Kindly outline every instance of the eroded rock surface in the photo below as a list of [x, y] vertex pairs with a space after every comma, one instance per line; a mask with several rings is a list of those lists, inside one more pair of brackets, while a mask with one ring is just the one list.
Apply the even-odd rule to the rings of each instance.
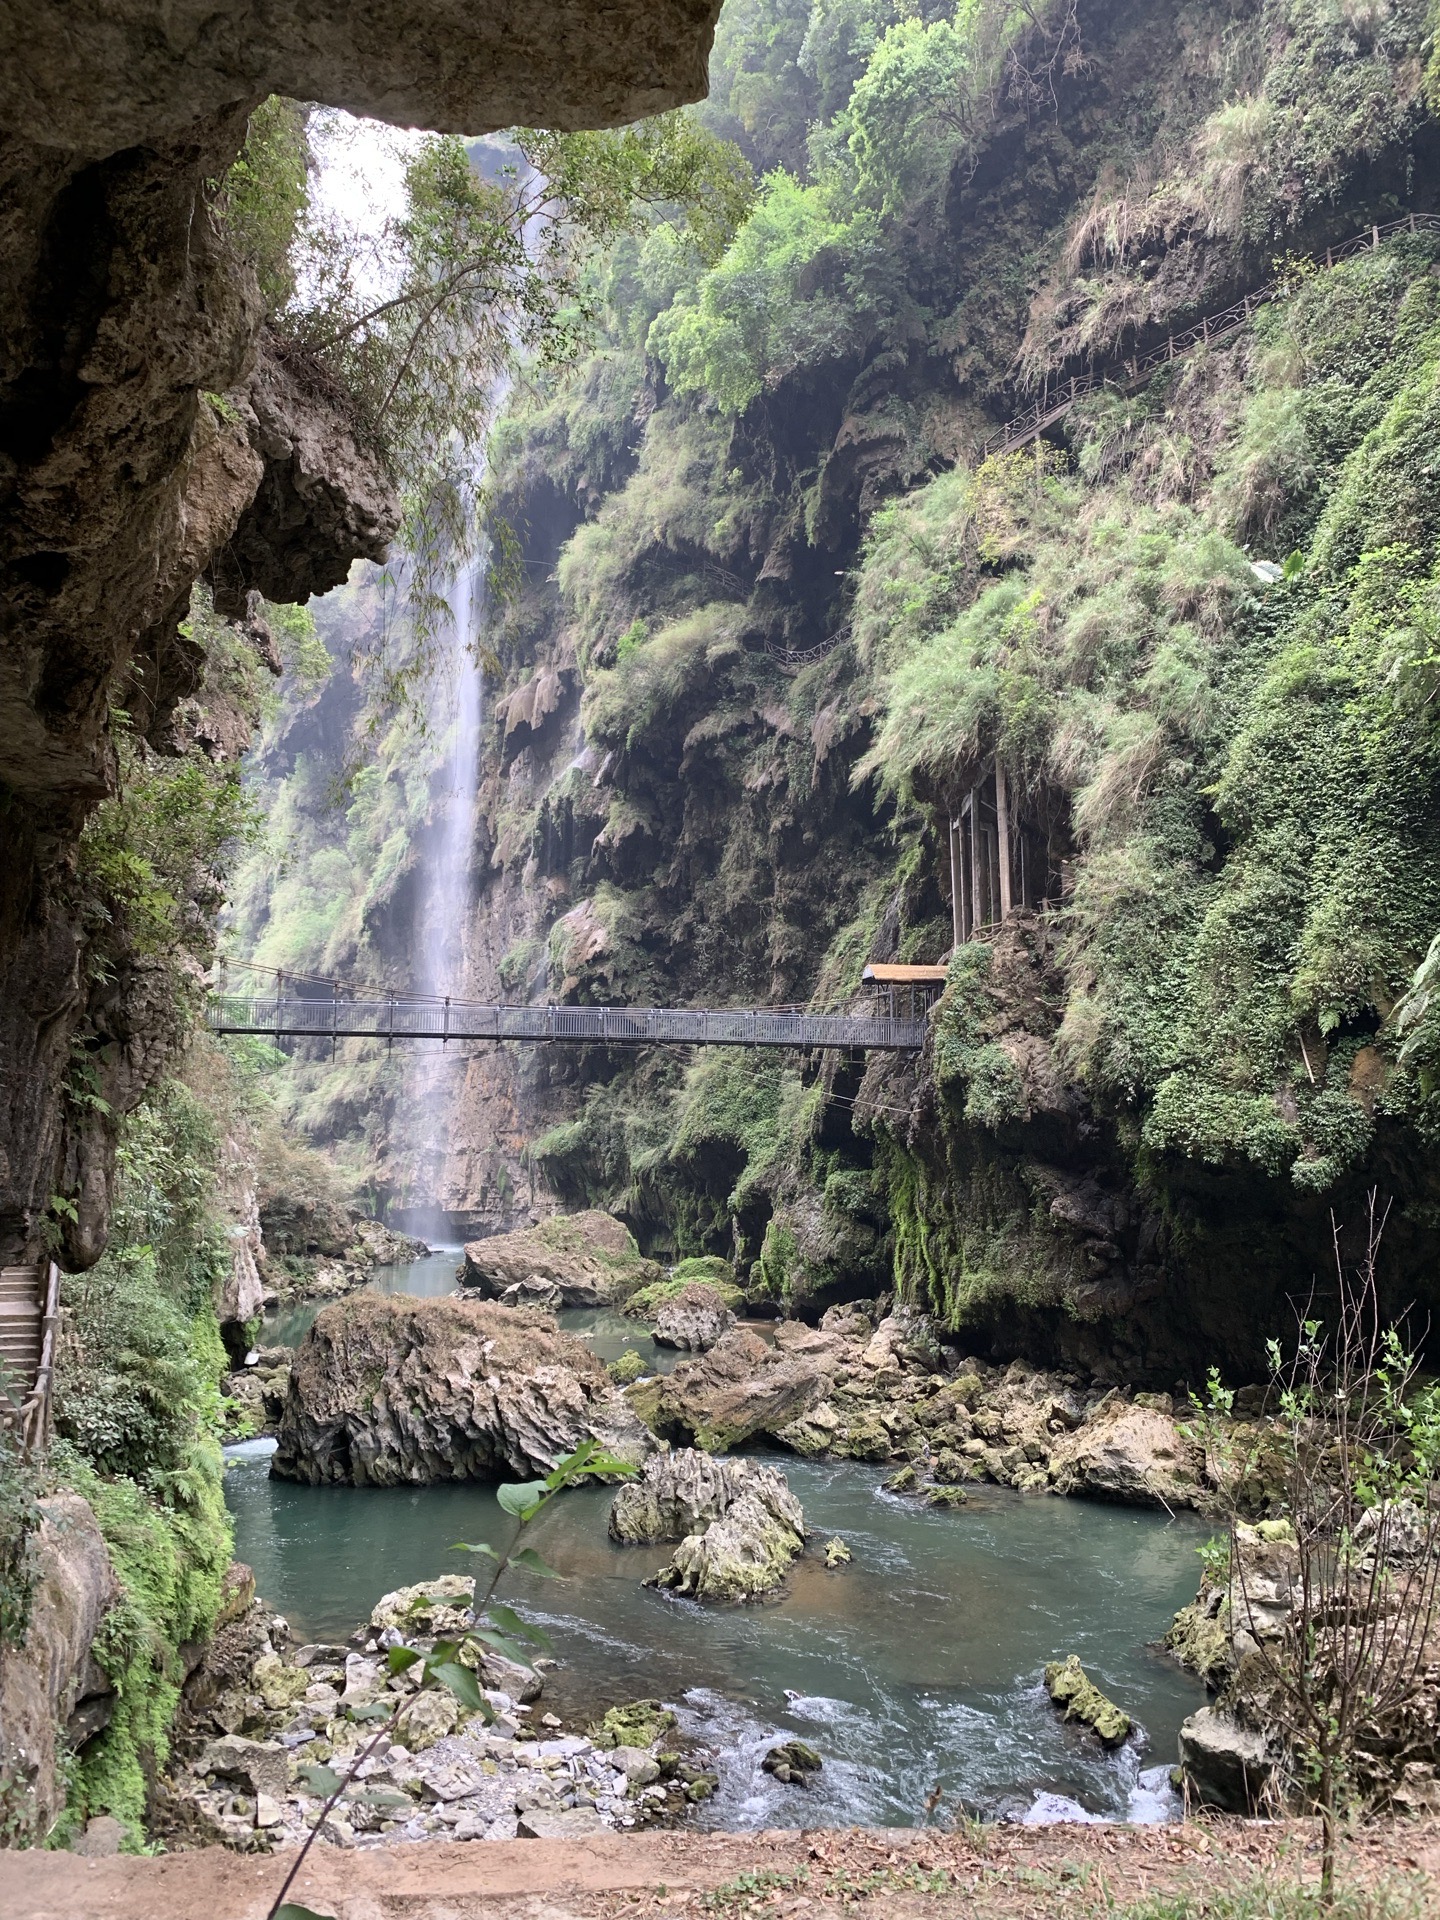
[[483, 1301], [360, 1295], [323, 1309], [296, 1358], [271, 1470], [283, 1478], [362, 1485], [424, 1484], [441, 1480], [528, 1478], [544, 1472], [587, 1436], [637, 1464], [654, 1445], [596, 1357], [547, 1316]]
[[670, 1562], [646, 1582], [696, 1600], [739, 1602], [761, 1599], [781, 1585], [793, 1559], [804, 1549], [804, 1532], [798, 1505], [780, 1474], [760, 1468], [755, 1479], [748, 1481], [720, 1518], [680, 1542]]
[[5, 1785], [7, 1818], [19, 1836], [41, 1839], [64, 1808], [66, 1792], [56, 1766], [62, 1748], [77, 1749], [107, 1725], [117, 1699], [112, 1684], [94, 1657], [93, 1647], [104, 1618], [122, 1594], [91, 1506], [77, 1494], [61, 1493], [41, 1502], [41, 1523], [34, 1540], [36, 1576], [25, 1646], [0, 1654], [0, 1777]]
[[1057, 1491], [1137, 1504], [1154, 1504], [1174, 1508], [1195, 1506], [1204, 1484], [1204, 1455], [1178, 1432], [1172, 1413], [1155, 1405], [1131, 1404], [1118, 1396], [1092, 1414], [1084, 1425], [1058, 1442], [1050, 1458]]
[[11, 0], [0, 12], [10, 53], [0, 85], [0, 124], [35, 142], [99, 155], [178, 130], [208, 111], [273, 92], [334, 105], [397, 124], [471, 135], [513, 123], [578, 128], [624, 123], [702, 97], [718, 0], [619, 0], [600, 9], [568, 0], [477, 8], [455, 0], [412, 0], [398, 8], [372, 0], [271, 5], [249, 0], [218, 12], [204, 1]]
[[700, 1353], [708, 1352], [735, 1323], [735, 1317], [716, 1290], [703, 1282], [691, 1282], [662, 1304], [652, 1323], [652, 1336], [658, 1344]]
[[488, 1298], [512, 1297], [514, 1304], [526, 1304], [524, 1294], [537, 1290], [548, 1305], [552, 1288], [564, 1306], [610, 1305], [659, 1277], [660, 1269], [640, 1255], [633, 1238], [623, 1224], [601, 1211], [553, 1216], [534, 1227], [466, 1243], [461, 1286]]
[[609, 1526], [613, 1538], [630, 1544], [682, 1539], [703, 1530], [726, 1513], [744, 1492], [761, 1490], [767, 1502], [803, 1540], [804, 1524], [800, 1506], [779, 1471], [748, 1459], [719, 1459], [696, 1448], [657, 1452], [647, 1460], [640, 1476], [621, 1485], [612, 1502]]
[[639, 1478], [620, 1487], [611, 1506], [610, 1532], [626, 1543], [678, 1540], [674, 1558], [646, 1582], [698, 1599], [740, 1601], [760, 1598], [780, 1585], [792, 1560], [805, 1546], [803, 1509], [779, 1471], [749, 1459], [719, 1460], [692, 1448], [652, 1455]]

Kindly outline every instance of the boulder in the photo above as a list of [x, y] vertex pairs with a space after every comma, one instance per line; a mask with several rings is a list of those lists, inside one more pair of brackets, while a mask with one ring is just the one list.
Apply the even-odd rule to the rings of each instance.
[[600, 1722], [589, 1730], [594, 1745], [601, 1750], [648, 1748], [676, 1726], [676, 1715], [658, 1699], [645, 1698], [608, 1709]]
[[939, 1372], [943, 1367], [941, 1345], [928, 1316], [916, 1309], [902, 1307], [880, 1321], [864, 1350], [862, 1360], [864, 1365], [880, 1369], [895, 1365], [921, 1372]]
[[656, 1387], [650, 1399], [650, 1422], [662, 1437], [722, 1452], [759, 1433], [773, 1433], [799, 1419], [824, 1397], [841, 1342], [813, 1334], [812, 1339], [829, 1343], [826, 1349], [789, 1352], [779, 1345], [769, 1345], [750, 1329], [739, 1325], [730, 1328], [709, 1352], [679, 1363]]
[[417, 1634], [448, 1638], [464, 1632], [470, 1623], [475, 1583], [473, 1577], [448, 1573], [386, 1593], [375, 1605], [370, 1616], [370, 1625], [378, 1631], [394, 1629], [407, 1637]]
[[503, 1304], [509, 1306], [530, 1306], [553, 1312], [565, 1306], [565, 1298], [561, 1288], [553, 1281], [536, 1274], [510, 1285], [498, 1296]]
[[769, 1751], [762, 1762], [762, 1770], [769, 1773], [782, 1783], [808, 1787], [812, 1775], [823, 1768], [823, 1760], [817, 1751], [806, 1743], [797, 1739], [779, 1745]]
[[1202, 1804], [1232, 1813], [1255, 1814], [1260, 1810], [1276, 1769], [1276, 1759], [1265, 1736], [1216, 1708], [1207, 1707], [1190, 1716], [1181, 1726], [1179, 1738], [1180, 1762], [1188, 1792]]
[[687, 1284], [661, 1306], [654, 1319], [652, 1333], [657, 1344], [702, 1353], [708, 1352], [735, 1323], [735, 1316], [715, 1289], [702, 1281]]
[[840, 1536], [833, 1536], [824, 1546], [825, 1568], [833, 1570], [852, 1561], [853, 1555], [846, 1542]]
[[802, 1511], [781, 1475], [769, 1468], [752, 1465], [723, 1514], [699, 1532], [682, 1539], [672, 1559], [645, 1583], [695, 1599], [736, 1602], [759, 1599], [780, 1585], [793, 1559], [803, 1550], [805, 1537]]
[[88, 1819], [84, 1828], [70, 1843], [69, 1851], [83, 1857], [98, 1858], [118, 1855], [127, 1836], [125, 1826], [113, 1816], [99, 1816]]
[[1063, 1710], [1066, 1721], [1076, 1719], [1092, 1729], [1105, 1747], [1118, 1747], [1129, 1737], [1132, 1723], [1128, 1715], [1105, 1696], [1085, 1673], [1077, 1656], [1072, 1655], [1062, 1660], [1048, 1664], [1044, 1671], [1044, 1684], [1052, 1703]]
[[236, 1735], [228, 1735], [207, 1744], [198, 1764], [202, 1772], [240, 1783], [254, 1793], [266, 1792], [276, 1799], [284, 1799], [289, 1789], [288, 1757], [284, 1747], [275, 1742], [259, 1742]]
[[108, 1722], [116, 1698], [110, 1681], [94, 1658], [92, 1648], [104, 1618], [123, 1595], [92, 1509], [81, 1496], [62, 1492], [40, 1502], [40, 1524], [33, 1537], [35, 1581], [24, 1648], [0, 1654], [0, 1767], [9, 1790], [8, 1813], [16, 1839], [43, 1838], [64, 1808], [66, 1794], [57, 1767], [59, 1745], [79, 1745]]
[[395, 1737], [411, 1752], [422, 1751], [449, 1735], [456, 1727], [459, 1717], [459, 1709], [455, 1698], [447, 1691], [434, 1687], [422, 1690], [406, 1703], [396, 1718]]
[[460, 1285], [485, 1297], [504, 1299], [512, 1288], [522, 1289], [515, 1301], [523, 1304], [526, 1287], [533, 1282], [550, 1283], [563, 1305], [590, 1307], [615, 1303], [662, 1277], [658, 1265], [643, 1258], [627, 1228], [606, 1213], [592, 1211], [550, 1217], [537, 1226], [466, 1243]]
[[516, 1827], [517, 1837], [550, 1840], [569, 1840], [607, 1830], [594, 1806], [577, 1806], [569, 1808], [532, 1808], [519, 1814]]
[[485, 1301], [362, 1294], [321, 1310], [296, 1358], [271, 1470], [275, 1476], [317, 1484], [416, 1485], [448, 1480], [532, 1479], [588, 1438], [637, 1465], [654, 1444], [595, 1355], [546, 1316]]
[[681, 1539], [702, 1532], [714, 1521], [722, 1518], [745, 1492], [754, 1492], [803, 1539], [804, 1527], [802, 1509], [779, 1471], [747, 1459], [718, 1459], [698, 1449], [681, 1449], [654, 1454], [645, 1464], [641, 1476], [622, 1485], [613, 1499], [609, 1523], [612, 1536], [629, 1544]]
[[617, 1746], [610, 1751], [611, 1764], [624, 1775], [629, 1787], [642, 1787], [653, 1783], [660, 1778], [660, 1765], [648, 1748], [632, 1746]]
[[1182, 1436], [1173, 1418], [1154, 1408], [1133, 1405], [1118, 1396], [1101, 1403], [1079, 1428], [1057, 1436], [1051, 1455], [1050, 1473], [1057, 1493], [1178, 1508], [1197, 1506], [1204, 1491], [1204, 1460], [1200, 1451]]

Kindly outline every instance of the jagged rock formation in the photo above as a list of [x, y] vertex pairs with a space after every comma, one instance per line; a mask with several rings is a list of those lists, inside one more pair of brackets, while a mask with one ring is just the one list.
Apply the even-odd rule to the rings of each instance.
[[147, 998], [143, 966], [100, 986], [87, 978], [72, 864], [86, 810], [114, 786], [109, 710], [122, 704], [141, 737], [163, 746], [173, 707], [196, 679], [197, 652], [176, 630], [196, 577], [210, 572], [221, 611], [243, 611], [248, 589], [294, 601], [342, 580], [356, 556], [382, 557], [399, 513], [384, 467], [356, 438], [346, 396], [262, 331], [256, 278], [234, 258], [211, 215], [206, 194], [240, 149], [250, 109], [277, 89], [401, 122], [472, 132], [511, 122], [602, 125], [698, 96], [716, 7], [712, 0], [633, 0], [600, 13], [570, 4], [477, 10], [429, 0], [398, 22], [392, 9], [247, 7], [218, 18], [207, 8], [64, 6], [15, 0], [3, 12], [7, 58], [0, 85], [0, 459], [0, 721], [8, 855], [0, 882], [0, 1257], [24, 1257], [52, 1192], [71, 1197], [63, 1255], [75, 1269], [91, 1265], [105, 1245], [114, 1134], [100, 1105], [61, 1107], [73, 1036], [84, 1026], [111, 1114], [127, 1111], [153, 1077], [174, 1036]]
[[691, 1282], [661, 1305], [652, 1323], [652, 1336], [657, 1344], [700, 1353], [708, 1352], [735, 1325], [735, 1316], [714, 1288], [699, 1282]]
[[628, 1228], [610, 1216], [595, 1211], [552, 1218], [530, 1228], [466, 1243], [460, 1285], [484, 1297], [499, 1298], [517, 1288], [516, 1299], [534, 1283], [551, 1287], [565, 1307], [613, 1304], [659, 1277], [659, 1268], [641, 1257]]
[[776, 1589], [805, 1540], [804, 1513], [780, 1472], [749, 1460], [717, 1460], [694, 1449], [652, 1455], [639, 1480], [622, 1485], [611, 1507], [610, 1532], [627, 1544], [672, 1539], [680, 1543], [671, 1561], [646, 1582], [693, 1598], [726, 1601], [755, 1600]]
[[587, 1436], [636, 1464], [651, 1450], [651, 1440], [592, 1353], [545, 1316], [478, 1301], [361, 1295], [323, 1309], [295, 1359], [272, 1468], [276, 1476], [311, 1482], [385, 1486], [449, 1480], [527, 1478], [543, 1473]]
[[608, 1527], [614, 1539], [630, 1544], [680, 1539], [703, 1530], [726, 1513], [743, 1492], [763, 1486], [803, 1535], [801, 1511], [778, 1471], [746, 1459], [719, 1459], [699, 1449], [665, 1450], [649, 1457], [640, 1476], [620, 1486], [612, 1503]]

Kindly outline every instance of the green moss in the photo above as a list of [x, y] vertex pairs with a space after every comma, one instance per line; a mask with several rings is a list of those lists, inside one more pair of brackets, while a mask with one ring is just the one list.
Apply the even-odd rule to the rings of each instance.
[[648, 1370], [644, 1361], [639, 1353], [633, 1349], [628, 1349], [608, 1364], [608, 1371], [612, 1379], [620, 1386], [628, 1386], [643, 1377]]
[[1131, 1719], [1098, 1689], [1085, 1673], [1077, 1656], [1072, 1655], [1047, 1665], [1044, 1671], [1044, 1683], [1052, 1702], [1063, 1709], [1066, 1720], [1075, 1719], [1092, 1728], [1105, 1746], [1114, 1747], [1123, 1743], [1131, 1730]]
[[[697, 1282], [711, 1288], [732, 1312], [743, 1308], [745, 1295], [732, 1279], [724, 1277], [730, 1271], [728, 1263], [707, 1257], [680, 1262], [672, 1276], [639, 1289], [625, 1301], [622, 1311], [629, 1316], [641, 1320], [653, 1320], [663, 1306]], [[681, 1267], [697, 1268], [701, 1271], [682, 1274]]]
[[642, 1699], [609, 1709], [598, 1724], [590, 1729], [590, 1736], [598, 1747], [609, 1750], [618, 1747], [649, 1747], [677, 1724], [675, 1714], [656, 1699]]
[[197, 1444], [188, 1463], [184, 1496], [168, 1503], [127, 1477], [103, 1478], [71, 1449], [60, 1442], [51, 1463], [60, 1481], [83, 1495], [93, 1508], [122, 1589], [122, 1600], [105, 1618], [93, 1651], [117, 1692], [117, 1706], [109, 1726], [87, 1747], [76, 1770], [69, 1812], [76, 1821], [104, 1812], [123, 1820], [135, 1840], [142, 1838], [148, 1774], [169, 1754], [168, 1736], [184, 1675], [178, 1648], [208, 1637], [220, 1609], [222, 1577], [231, 1555], [231, 1534], [221, 1486], [220, 1447], [212, 1440]]

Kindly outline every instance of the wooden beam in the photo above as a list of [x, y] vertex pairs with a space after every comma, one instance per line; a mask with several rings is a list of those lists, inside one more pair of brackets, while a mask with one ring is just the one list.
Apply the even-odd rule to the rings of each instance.
[[949, 857], [952, 894], [952, 926], [954, 947], [958, 948], [966, 939], [965, 916], [962, 898], [962, 861], [960, 851], [960, 821], [952, 814], [949, 827]]
[[1010, 861], [1011, 857], [1007, 785], [1003, 767], [997, 756], [995, 764], [995, 782], [997, 823], [1000, 917], [1002, 921], [1011, 916], [1012, 904]]

